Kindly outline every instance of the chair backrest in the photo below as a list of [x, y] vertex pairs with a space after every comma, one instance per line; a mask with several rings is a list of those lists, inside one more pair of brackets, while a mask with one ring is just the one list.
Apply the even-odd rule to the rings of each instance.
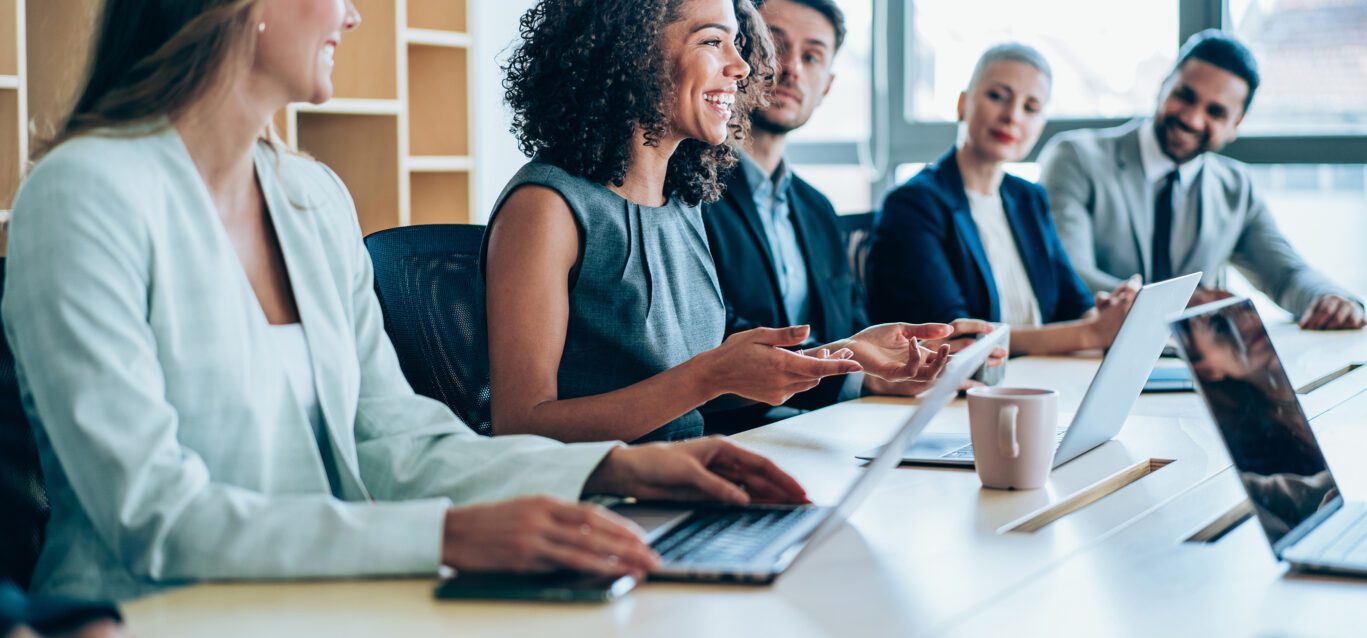
[[[32, 430], [24, 412], [20, 398], [14, 358], [0, 325], [0, 522], [0, 583], [8, 578], [26, 589], [42, 546], [49, 515], [49, 504]], [[3, 293], [5, 260], [0, 256], [0, 297]]]
[[484, 226], [444, 224], [408, 226], [375, 232], [364, 239], [375, 269], [375, 286], [385, 318], [385, 328], [395, 348], [405, 376], [417, 393], [443, 402], [479, 434], [491, 435], [489, 370], [484, 288], [479, 259]]
[[861, 290], [866, 291], [867, 260], [872, 244], [872, 238], [876, 214], [875, 212], [841, 215], [837, 216], [837, 221], [844, 240], [851, 269]]

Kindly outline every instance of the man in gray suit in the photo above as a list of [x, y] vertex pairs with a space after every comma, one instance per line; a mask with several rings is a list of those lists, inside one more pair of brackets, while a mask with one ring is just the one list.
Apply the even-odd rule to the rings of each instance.
[[1163, 83], [1156, 114], [1112, 129], [1075, 131], [1059, 135], [1041, 152], [1042, 182], [1049, 194], [1058, 231], [1075, 269], [1093, 291], [1110, 291], [1135, 273], [1152, 282], [1203, 270], [1206, 276], [1191, 303], [1199, 304], [1231, 295], [1218, 286], [1225, 263], [1232, 263], [1273, 300], [1299, 317], [1301, 327], [1309, 329], [1356, 329], [1364, 326], [1363, 302], [1309, 267], [1280, 232], [1243, 164], [1215, 153], [1234, 139], [1259, 83], [1258, 67], [1249, 49], [1227, 34], [1213, 29], [1195, 35], [1184, 44], [1175, 69]]

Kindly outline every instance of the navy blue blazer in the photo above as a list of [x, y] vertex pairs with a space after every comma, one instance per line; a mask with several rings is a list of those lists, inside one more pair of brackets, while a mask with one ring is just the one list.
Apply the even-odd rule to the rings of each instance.
[[[888, 195], [878, 219], [869, 260], [869, 313], [873, 321], [946, 322], [965, 317], [999, 322], [1001, 310], [997, 286], [970, 207], [953, 149]], [[1055, 230], [1044, 188], [1009, 174], [1004, 177], [1000, 190], [1003, 206], [1045, 323], [1077, 319], [1094, 305], [1093, 297], [1075, 272]]]
[[[727, 334], [758, 327], [783, 327], [792, 324], [786, 312], [767, 238], [743, 170], [737, 166], [726, 176], [724, 196], [718, 201], [703, 206], [704, 222], [727, 312]], [[869, 326], [863, 298], [851, 269], [834, 207], [824, 194], [794, 174], [789, 184], [789, 203], [798, 242], [807, 266], [810, 304], [808, 322], [811, 326], [811, 342], [825, 343], [849, 336]]]
[[[727, 312], [727, 335], [756, 327], [783, 327], [789, 324], [768, 242], [743, 170], [738, 165], [725, 177], [726, 189], [721, 200], [702, 206], [704, 222]], [[824, 194], [794, 174], [789, 184], [789, 202], [797, 237], [808, 269], [810, 342], [825, 343], [850, 336], [869, 326], [862, 294], [851, 270], [834, 208]], [[766, 405], [729, 409], [703, 408], [707, 433], [732, 433], [771, 421], [774, 415]], [[859, 386], [843, 375], [825, 378], [817, 387], [794, 396], [784, 406], [797, 409], [814, 409], [859, 396]]]

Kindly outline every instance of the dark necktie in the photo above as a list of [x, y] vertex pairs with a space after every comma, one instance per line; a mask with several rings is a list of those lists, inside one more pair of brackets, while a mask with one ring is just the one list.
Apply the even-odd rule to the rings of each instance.
[[1179, 180], [1178, 170], [1173, 170], [1164, 180], [1156, 198], [1152, 252], [1151, 283], [1170, 279], [1173, 275], [1171, 251], [1173, 216], [1173, 197], [1174, 189]]

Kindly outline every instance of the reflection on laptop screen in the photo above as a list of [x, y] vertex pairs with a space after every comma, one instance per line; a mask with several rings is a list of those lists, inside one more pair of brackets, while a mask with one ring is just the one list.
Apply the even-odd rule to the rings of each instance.
[[1338, 490], [1293, 389], [1260, 318], [1250, 301], [1240, 300], [1189, 315], [1173, 323], [1174, 330], [1259, 519], [1274, 546], [1338, 496]]

